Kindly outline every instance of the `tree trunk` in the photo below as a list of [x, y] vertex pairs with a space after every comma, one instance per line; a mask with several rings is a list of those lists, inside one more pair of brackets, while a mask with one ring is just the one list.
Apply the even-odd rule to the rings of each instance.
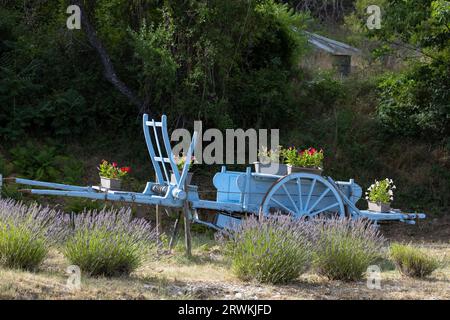
[[82, 0], [73, 0], [72, 3], [80, 7], [81, 15], [81, 21], [82, 27], [87, 37], [89, 42], [99, 55], [104, 71], [105, 78], [134, 105], [138, 108], [140, 112], [147, 111], [148, 109], [149, 99], [145, 99], [141, 100], [126, 84], [121, 81], [116, 72], [110, 57], [108, 53], [99, 38], [93, 26], [90, 22]]

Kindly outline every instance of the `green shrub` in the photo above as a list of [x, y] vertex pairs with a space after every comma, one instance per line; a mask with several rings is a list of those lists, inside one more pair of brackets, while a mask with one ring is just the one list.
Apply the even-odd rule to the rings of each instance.
[[27, 178], [38, 180], [54, 181], [60, 183], [75, 184], [81, 182], [81, 179], [84, 174], [84, 168], [81, 162], [75, 158], [73, 158], [60, 154], [60, 153], [51, 141], [47, 141], [45, 145], [40, 146], [35, 142], [29, 142], [23, 146], [19, 146], [11, 149], [12, 162], [17, 173]]
[[4, 178], [5, 177], [6, 177], [12, 173], [13, 169], [13, 164], [8, 161], [7, 161], [5, 157], [0, 153], [0, 174], [2, 174]]
[[438, 260], [428, 255], [421, 250], [415, 247], [408, 245], [404, 245], [395, 243], [390, 246], [390, 256], [399, 271], [403, 274], [407, 276], [414, 277], [425, 277], [431, 274], [435, 270], [440, 266]]
[[129, 274], [141, 265], [148, 250], [153, 247], [154, 241], [156, 239], [154, 230], [150, 226], [150, 224], [143, 219], [132, 219], [131, 210], [120, 209], [119, 211], [115, 210], [92, 211], [83, 213], [76, 216], [74, 220], [74, 229], [66, 243], [63, 252], [72, 264], [79, 266], [82, 271], [93, 276], [102, 275], [106, 276], [125, 275]]
[[0, 264], [10, 268], [18, 268], [30, 270], [36, 269], [45, 258], [48, 252], [50, 245], [56, 240], [62, 239], [64, 232], [64, 227], [61, 220], [61, 216], [56, 212], [48, 208], [44, 208], [35, 204], [29, 207], [11, 200], [0, 201]]
[[436, 138], [448, 137], [450, 133], [449, 126], [449, 116], [450, 111], [449, 94], [449, 84], [448, 64], [440, 63], [418, 64], [413, 66], [405, 72], [393, 75], [388, 75], [382, 79], [379, 85], [380, 95], [380, 101], [377, 111], [378, 117], [387, 132], [390, 133], [401, 134], [409, 136], [421, 136], [427, 138], [433, 137]]
[[233, 234], [227, 244], [226, 254], [231, 261], [233, 272], [241, 279], [246, 281], [251, 280], [255, 280], [262, 283], [286, 283], [295, 279], [306, 270], [310, 263], [310, 259], [309, 224], [302, 220], [293, 221], [289, 218], [277, 217], [267, 218], [261, 221], [251, 217], [243, 222]]
[[337, 219], [317, 220], [317, 233], [315, 243], [315, 252], [314, 263], [319, 273], [333, 280], [355, 281], [363, 278], [367, 268], [382, 256], [382, 248], [384, 243], [384, 239], [374, 227], [368, 221], [359, 219], [349, 219], [335, 218]]

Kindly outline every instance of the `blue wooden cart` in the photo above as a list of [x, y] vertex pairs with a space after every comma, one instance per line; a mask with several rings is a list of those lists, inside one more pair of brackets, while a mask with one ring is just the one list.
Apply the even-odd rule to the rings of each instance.
[[[414, 224], [416, 219], [423, 219], [426, 215], [419, 213], [403, 213], [397, 210], [381, 213], [358, 209], [355, 205], [362, 195], [362, 188], [352, 180], [346, 181], [335, 181], [331, 178], [308, 173], [294, 173], [284, 176], [255, 173], [249, 168], [244, 172], [227, 171], [225, 167], [213, 177], [213, 183], [216, 189], [216, 199], [212, 201], [199, 198], [198, 186], [185, 184], [198, 133], [195, 133], [186, 156], [187, 160], [181, 173], [178, 171], [174, 158], [167, 129], [167, 118], [163, 115], [161, 121], [149, 120], [147, 115], [143, 115], [143, 126], [146, 143], [157, 181], [147, 183], [145, 190], [141, 193], [111, 190], [93, 186], [76, 186], [15, 178], [15, 183], [44, 188], [27, 190], [31, 194], [86, 198], [100, 200], [124, 202], [184, 209], [186, 222], [200, 223], [216, 229], [230, 228], [234, 224], [247, 214], [268, 215], [275, 212], [285, 213], [297, 217], [324, 215], [329, 214], [353, 217], [364, 217], [376, 222], [380, 221], [393, 220]], [[213, 213], [215, 218], [203, 219], [198, 215], [203, 210]]]

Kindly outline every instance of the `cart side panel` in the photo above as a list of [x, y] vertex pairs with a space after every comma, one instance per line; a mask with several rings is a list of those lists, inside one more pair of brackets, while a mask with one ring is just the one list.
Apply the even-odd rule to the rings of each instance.
[[215, 175], [213, 179], [213, 184], [217, 190], [217, 194], [216, 198], [217, 202], [224, 203], [222, 202], [229, 203], [240, 203], [242, 198], [242, 192], [238, 189], [237, 181], [239, 177], [246, 174], [239, 172], [232, 172], [220, 172]]

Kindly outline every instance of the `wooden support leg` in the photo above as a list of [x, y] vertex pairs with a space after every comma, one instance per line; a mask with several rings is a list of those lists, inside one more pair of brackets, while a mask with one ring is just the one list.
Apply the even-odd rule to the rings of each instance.
[[160, 213], [159, 206], [160, 205], [156, 205], [156, 228], [157, 244], [158, 250], [159, 250], [161, 246], [160, 231], [160, 218], [159, 211]]
[[180, 209], [178, 212], [178, 215], [175, 221], [173, 232], [169, 243], [169, 250], [172, 251], [176, 243], [179, 226], [180, 225], [181, 215], [182, 213]]
[[185, 239], [186, 255], [189, 257], [193, 256], [192, 255], [192, 251], [191, 247], [192, 245], [191, 241], [190, 222], [190, 214], [189, 205], [187, 201], [186, 202], [185, 200], [183, 209], [184, 213], [185, 233]]

